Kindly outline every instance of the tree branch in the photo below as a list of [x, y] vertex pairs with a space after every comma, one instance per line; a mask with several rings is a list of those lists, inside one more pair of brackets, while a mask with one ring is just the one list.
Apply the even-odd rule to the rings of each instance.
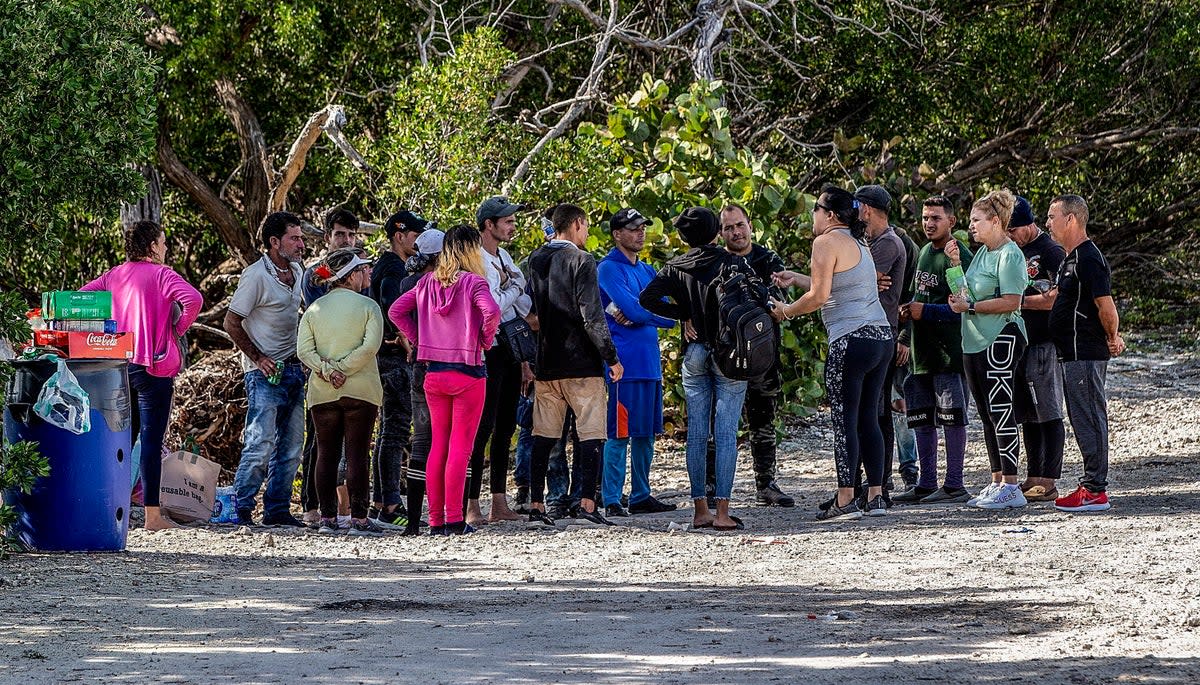
[[258, 252], [250, 235], [239, 222], [229, 207], [225, 205], [207, 183], [179, 160], [170, 143], [165, 118], [160, 117], [160, 123], [156, 145], [158, 163], [168, 181], [187, 194], [200, 208], [203, 213], [214, 226], [224, 242], [232, 248], [236, 257], [243, 265], [251, 263], [258, 257]]
[[243, 164], [243, 211], [248, 226], [256, 235], [263, 220], [267, 215], [271, 200], [270, 180], [274, 174], [267, 155], [266, 146], [261, 126], [254, 111], [240, 95], [232, 82], [226, 79], [218, 79], [214, 85], [222, 107], [234, 126], [237, 136]]

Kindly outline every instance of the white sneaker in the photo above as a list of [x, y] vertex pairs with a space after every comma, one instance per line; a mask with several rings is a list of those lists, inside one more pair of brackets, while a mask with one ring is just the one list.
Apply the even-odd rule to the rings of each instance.
[[979, 491], [980, 492], [965, 503], [969, 506], [975, 506], [982, 500], [990, 498], [1000, 490], [1002, 483], [998, 483], [992, 482]]
[[337, 515], [337, 519], [338, 529], [348, 530], [351, 526], [351, 515]]
[[998, 509], [1017, 508], [1026, 506], [1028, 502], [1024, 494], [1016, 484], [1006, 484], [999, 488], [997, 492], [990, 497], [977, 502], [975, 506], [982, 509]]

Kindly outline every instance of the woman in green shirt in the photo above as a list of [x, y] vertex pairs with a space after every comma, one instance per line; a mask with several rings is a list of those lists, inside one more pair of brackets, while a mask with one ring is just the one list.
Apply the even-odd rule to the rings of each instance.
[[1028, 281], [1024, 256], [1020, 249], [1008, 236], [1007, 230], [1016, 199], [1007, 189], [990, 193], [974, 203], [970, 216], [970, 228], [982, 246], [975, 254], [966, 275], [966, 291], [950, 296], [948, 301], [953, 311], [962, 313], [963, 364], [967, 383], [980, 414], [993, 477], [992, 482], [968, 503], [983, 509], [1005, 509], [1025, 506], [1027, 502], [1017, 483], [1017, 464], [1019, 452], [1019, 429], [1013, 407], [1015, 371], [1023, 356], [1027, 337], [1020, 311], [1022, 296]]
[[306, 397], [316, 431], [317, 456], [314, 476], [321, 516], [320, 532], [335, 533], [339, 527], [336, 519], [338, 466], [342, 456], [346, 461], [346, 479], [351, 511], [350, 535], [380, 535], [384, 531], [368, 517], [369, 491], [369, 446], [383, 391], [376, 360], [383, 333], [383, 317], [377, 302], [359, 293], [370, 284], [370, 262], [360, 257], [352, 247], [331, 252], [314, 272], [320, 284], [329, 287], [328, 293], [314, 301], [301, 317], [297, 340], [297, 356], [311, 370]]

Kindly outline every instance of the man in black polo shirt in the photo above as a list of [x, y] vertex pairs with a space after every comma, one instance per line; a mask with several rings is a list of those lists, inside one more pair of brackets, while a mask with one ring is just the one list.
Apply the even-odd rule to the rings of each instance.
[[1029, 201], [1018, 196], [1008, 231], [1025, 256], [1030, 286], [1026, 291], [1021, 313], [1026, 325], [1028, 343], [1023, 360], [1016, 370], [1014, 394], [1028, 460], [1028, 475], [1021, 487], [1028, 501], [1054, 501], [1057, 497], [1056, 481], [1061, 475], [1065, 435], [1063, 419], [1063, 394], [1062, 373], [1057, 351], [1050, 335], [1048, 302], [1036, 296], [1043, 292], [1053, 280], [1066, 254], [1064, 249], [1036, 225]]
[[1111, 293], [1111, 274], [1106, 260], [1087, 234], [1088, 208], [1084, 199], [1077, 195], [1060, 195], [1052, 201], [1047, 216], [1047, 226], [1053, 236], [1068, 252], [1057, 273], [1057, 287], [1040, 298], [1052, 302], [1049, 325], [1050, 333], [1061, 359], [1067, 412], [1084, 461], [1084, 476], [1075, 492], [1055, 500], [1055, 507], [1064, 511], [1102, 511], [1111, 507], [1107, 495], [1108, 451], [1108, 426], [1105, 387], [1107, 360], [1124, 352], [1125, 346], [1119, 332], [1119, 318]]

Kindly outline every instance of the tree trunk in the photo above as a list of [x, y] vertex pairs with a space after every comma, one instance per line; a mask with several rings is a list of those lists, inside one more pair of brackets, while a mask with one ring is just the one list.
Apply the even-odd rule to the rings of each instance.
[[133, 204], [121, 202], [120, 215], [122, 227], [127, 230], [135, 223], [139, 221], [151, 221], [160, 225], [162, 220], [162, 195], [160, 174], [154, 165], [147, 163], [139, 166], [139, 171], [147, 181], [147, 194]]

